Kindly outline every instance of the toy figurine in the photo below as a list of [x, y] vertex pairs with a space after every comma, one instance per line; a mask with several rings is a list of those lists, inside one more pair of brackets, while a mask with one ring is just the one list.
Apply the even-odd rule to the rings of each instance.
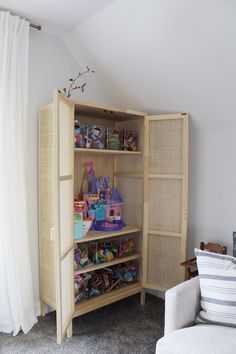
[[97, 185], [96, 181], [95, 172], [93, 168], [93, 162], [89, 161], [90, 162], [86, 162], [86, 165], [88, 173], [88, 181], [89, 185], [88, 190], [90, 193], [94, 194], [98, 193], [97, 189]]
[[90, 161], [85, 164], [87, 168], [88, 191], [83, 193], [83, 199], [85, 203], [84, 208], [83, 216], [93, 219], [93, 222], [90, 230], [111, 231], [115, 231], [120, 229], [124, 227], [125, 225], [121, 219], [122, 215], [123, 207], [123, 202], [117, 189], [109, 187], [109, 176], [102, 176], [97, 179], [93, 167], [93, 162]]
[[105, 149], [105, 128], [101, 126], [97, 126], [96, 125], [92, 126], [88, 126], [88, 133], [87, 144], [87, 148], [96, 149]]

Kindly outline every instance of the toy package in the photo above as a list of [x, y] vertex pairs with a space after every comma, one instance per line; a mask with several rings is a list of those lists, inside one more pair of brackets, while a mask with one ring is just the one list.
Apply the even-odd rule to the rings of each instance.
[[88, 245], [86, 244], [77, 244], [75, 245], [74, 256], [74, 268], [75, 270], [91, 264], [91, 261], [88, 252]]
[[119, 245], [118, 240], [110, 240], [106, 242], [97, 242], [96, 245], [96, 251], [94, 255], [94, 263], [97, 264], [105, 262], [109, 262], [117, 258], [118, 256], [119, 249]]
[[86, 148], [87, 140], [87, 132], [88, 128], [87, 125], [81, 125], [78, 120], [75, 120], [74, 125], [74, 147], [77, 148]]
[[119, 253], [119, 257], [125, 257], [130, 256], [136, 253], [137, 251], [137, 237], [135, 236], [128, 236], [130, 237], [125, 236], [120, 239], [120, 246]]
[[129, 151], [136, 151], [137, 149], [137, 133], [135, 131], [125, 130], [124, 131], [124, 150]]
[[95, 125], [91, 126], [88, 125], [88, 130], [86, 147], [88, 148], [95, 149], [105, 149], [106, 145], [106, 128], [104, 127]]
[[124, 131], [122, 128], [107, 128], [107, 149], [114, 150], [121, 150], [123, 149]]

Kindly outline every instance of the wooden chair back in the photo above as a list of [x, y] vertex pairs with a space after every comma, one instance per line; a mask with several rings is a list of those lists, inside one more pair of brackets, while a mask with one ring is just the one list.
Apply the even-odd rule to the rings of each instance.
[[227, 254], [227, 248], [226, 246], [222, 246], [216, 243], [210, 243], [204, 244], [206, 243], [202, 242], [200, 244], [200, 249], [203, 250], [216, 253], [221, 254]]

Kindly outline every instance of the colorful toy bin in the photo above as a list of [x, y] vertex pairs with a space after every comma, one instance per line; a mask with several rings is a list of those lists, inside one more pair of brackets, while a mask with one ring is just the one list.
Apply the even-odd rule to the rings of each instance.
[[128, 237], [126, 236], [120, 238], [119, 258], [123, 257], [127, 257], [133, 255], [137, 253], [137, 236], [133, 235]]
[[137, 277], [137, 263], [133, 261], [120, 264], [95, 271], [81, 274], [76, 274], [74, 278], [75, 300], [76, 303], [96, 297], [100, 295], [108, 293], [113, 290], [117, 288], [121, 288], [127, 286], [132, 282], [136, 281]]
[[88, 266], [90, 263], [91, 265], [91, 256], [89, 255], [89, 251], [88, 244], [77, 244], [75, 245], [74, 256], [74, 269], [76, 270], [85, 266]]
[[95, 246], [96, 248], [90, 250], [90, 254], [93, 254], [93, 260], [94, 264], [101, 264], [99, 263], [109, 262], [117, 258], [118, 258], [119, 250], [119, 240], [115, 239], [114, 240], [110, 240], [102, 242], [96, 242]]
[[110, 262], [118, 258], [127, 257], [136, 254], [138, 251], [138, 239], [136, 234], [128, 236], [124, 236], [120, 238], [113, 238], [105, 240], [91, 242], [78, 244], [75, 245], [74, 260], [74, 266], [75, 270], [81, 268], [85, 267], [91, 264], [98, 264], [106, 262]]

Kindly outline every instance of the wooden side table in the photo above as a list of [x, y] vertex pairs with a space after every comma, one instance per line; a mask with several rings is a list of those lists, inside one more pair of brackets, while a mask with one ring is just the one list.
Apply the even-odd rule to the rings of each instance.
[[185, 267], [185, 280], [191, 279], [192, 278], [198, 275], [197, 264], [196, 258], [192, 258], [192, 259], [184, 261], [185, 262], [183, 262], [179, 264]]

